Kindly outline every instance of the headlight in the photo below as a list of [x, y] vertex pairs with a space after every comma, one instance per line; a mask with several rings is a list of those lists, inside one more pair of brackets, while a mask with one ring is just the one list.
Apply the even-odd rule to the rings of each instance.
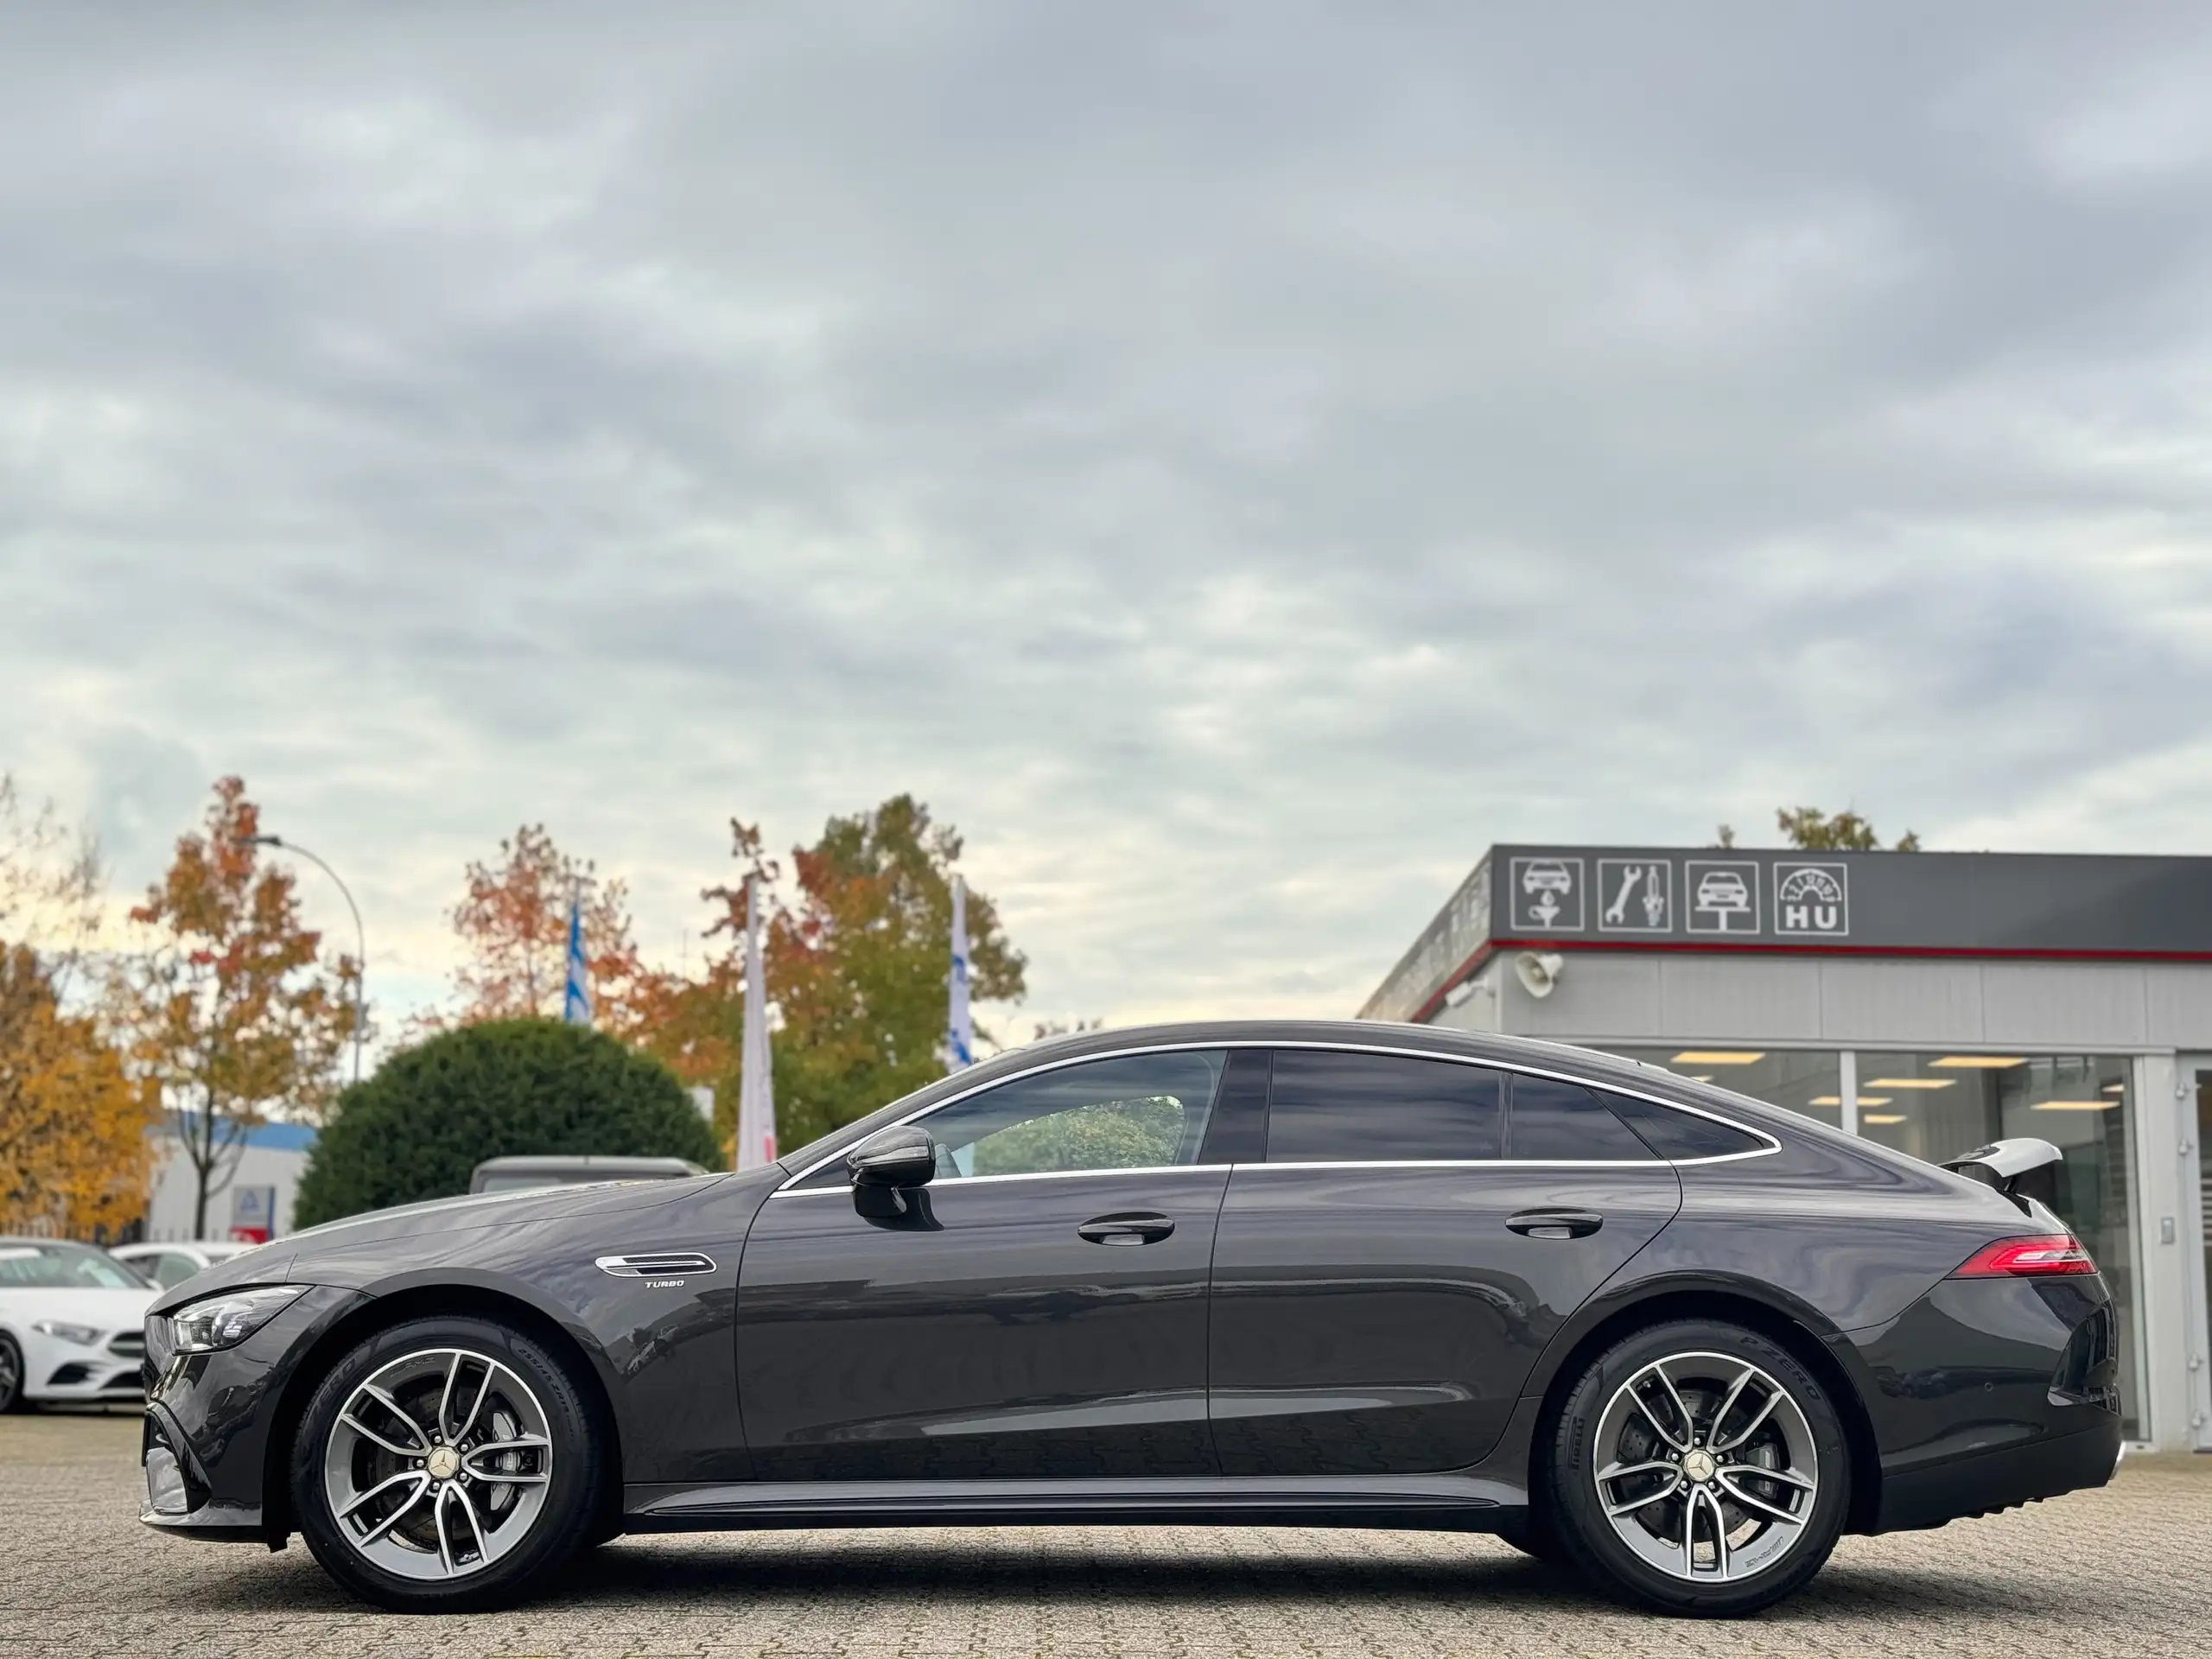
[[307, 1291], [307, 1285], [265, 1287], [215, 1294], [186, 1306], [169, 1315], [177, 1353], [203, 1352], [228, 1348], [244, 1341]]
[[98, 1346], [101, 1333], [99, 1327], [62, 1321], [40, 1320], [32, 1326], [37, 1332], [78, 1345]]

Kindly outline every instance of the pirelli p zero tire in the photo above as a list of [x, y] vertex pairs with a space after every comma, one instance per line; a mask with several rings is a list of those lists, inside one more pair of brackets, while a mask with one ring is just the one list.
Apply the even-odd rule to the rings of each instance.
[[1615, 1595], [1655, 1610], [1682, 1615], [1728, 1616], [1753, 1612], [1792, 1594], [1817, 1572], [1833, 1548], [1849, 1509], [1849, 1451], [1836, 1407], [1820, 1382], [1784, 1348], [1751, 1330], [1720, 1321], [1682, 1321], [1653, 1326], [1624, 1338], [1589, 1363], [1566, 1400], [1549, 1451], [1550, 1520], [1573, 1562]]
[[315, 1390], [294, 1443], [289, 1473], [295, 1515], [315, 1557], [334, 1579], [359, 1597], [397, 1611], [467, 1611], [506, 1605], [544, 1585], [594, 1535], [605, 1453], [593, 1433], [579, 1378], [531, 1337], [493, 1318], [422, 1318], [374, 1333], [340, 1358]]

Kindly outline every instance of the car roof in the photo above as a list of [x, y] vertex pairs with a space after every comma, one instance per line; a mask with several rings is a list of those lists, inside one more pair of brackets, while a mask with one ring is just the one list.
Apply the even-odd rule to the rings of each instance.
[[476, 1172], [534, 1173], [581, 1168], [616, 1173], [626, 1171], [663, 1171], [689, 1173], [705, 1173], [689, 1160], [679, 1158], [593, 1154], [531, 1154], [500, 1156], [481, 1161], [474, 1166]]

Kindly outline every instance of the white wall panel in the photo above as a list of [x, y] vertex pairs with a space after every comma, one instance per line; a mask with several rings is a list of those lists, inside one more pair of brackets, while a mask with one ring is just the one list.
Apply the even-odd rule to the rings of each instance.
[[2179, 963], [2159, 963], [2145, 965], [2147, 1040], [2152, 1046], [2212, 1051], [2212, 966]]
[[1982, 965], [1985, 1040], [1992, 1044], [2096, 1050], [2139, 1048], [2146, 1043], [2146, 990], [2144, 968], [2129, 963], [1991, 963]]
[[1661, 963], [1654, 957], [1582, 951], [1563, 952], [1567, 967], [1550, 996], [1541, 1000], [1528, 995], [1511, 965], [1516, 952], [1507, 953], [1495, 968], [1504, 1007], [1505, 1030], [1522, 1034], [1551, 1037], [1602, 1036], [1617, 1039], [1663, 1035], [1660, 987]]
[[1972, 1045], [1984, 1040], [1983, 988], [1977, 963], [1886, 958], [1832, 958], [1821, 963], [1821, 1035], [1829, 1041], [1894, 1047], [1925, 1043]]
[[1821, 1035], [1820, 964], [1816, 962], [1775, 957], [1685, 956], [1663, 958], [1660, 975], [1662, 1034], [1669, 1039], [1738, 1039], [1782, 1041], [1817, 1039]]

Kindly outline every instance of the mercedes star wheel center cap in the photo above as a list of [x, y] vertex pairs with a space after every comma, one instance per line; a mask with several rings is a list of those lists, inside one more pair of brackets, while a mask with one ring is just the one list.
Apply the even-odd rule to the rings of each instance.
[[440, 1445], [433, 1449], [427, 1460], [428, 1472], [435, 1478], [440, 1480], [450, 1479], [458, 1472], [461, 1463], [460, 1455], [452, 1446]]
[[1716, 1462], [1712, 1453], [1701, 1449], [1695, 1449], [1684, 1455], [1681, 1465], [1682, 1472], [1692, 1482], [1702, 1484], [1711, 1480], [1716, 1472]]

